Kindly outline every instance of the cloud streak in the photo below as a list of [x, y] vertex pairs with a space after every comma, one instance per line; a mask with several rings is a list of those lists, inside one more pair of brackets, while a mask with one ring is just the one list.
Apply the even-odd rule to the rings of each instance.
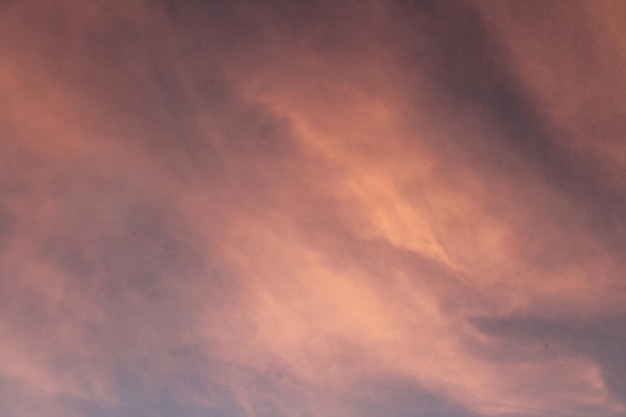
[[148, 1], [95, 3], [10, 1], [0, 4], [0, 131], [0, 393], [0, 408], [5, 416], [263, 416], [412, 415], [447, 416], [623, 416], [626, 391], [623, 327], [626, 316], [624, 213], [626, 203], [621, 115], [624, 42], [618, 2], [523, 2], [268, 2], [263, 8], [251, 2]]

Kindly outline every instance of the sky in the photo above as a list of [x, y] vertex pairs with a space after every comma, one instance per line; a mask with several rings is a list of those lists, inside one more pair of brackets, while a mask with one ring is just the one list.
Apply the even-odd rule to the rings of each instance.
[[603, 0], [421, 0], [227, 1], [177, 0], [0, 0], [0, 414], [4, 417], [544, 417], [626, 417], [626, 42], [626, 2]]

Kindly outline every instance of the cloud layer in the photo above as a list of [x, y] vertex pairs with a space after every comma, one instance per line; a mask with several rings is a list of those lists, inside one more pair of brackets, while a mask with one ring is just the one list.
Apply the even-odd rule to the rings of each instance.
[[189, 1], [77, 2], [68, 1], [4, 1], [0, 6], [0, 409], [6, 417], [155, 416], [459, 416], [618, 416], [626, 414], [626, 338], [626, 183], [625, 110], [626, 11], [620, 2], [354, 1], [307, 2]]

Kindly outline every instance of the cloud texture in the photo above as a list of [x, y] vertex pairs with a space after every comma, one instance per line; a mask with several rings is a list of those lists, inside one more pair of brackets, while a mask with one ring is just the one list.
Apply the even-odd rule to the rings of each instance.
[[0, 412], [5, 417], [159, 416], [278, 417], [393, 416], [626, 416], [626, 126], [626, 6], [618, 1], [267, 1], [57, 1], [0, 1]]

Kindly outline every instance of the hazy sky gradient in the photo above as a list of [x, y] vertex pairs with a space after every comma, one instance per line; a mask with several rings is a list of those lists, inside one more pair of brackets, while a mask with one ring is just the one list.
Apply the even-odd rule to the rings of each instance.
[[9, 417], [327, 417], [626, 416], [626, 3], [618, 0], [560, 1], [383, 1], [5, 0], [0, 1], [0, 416]]

